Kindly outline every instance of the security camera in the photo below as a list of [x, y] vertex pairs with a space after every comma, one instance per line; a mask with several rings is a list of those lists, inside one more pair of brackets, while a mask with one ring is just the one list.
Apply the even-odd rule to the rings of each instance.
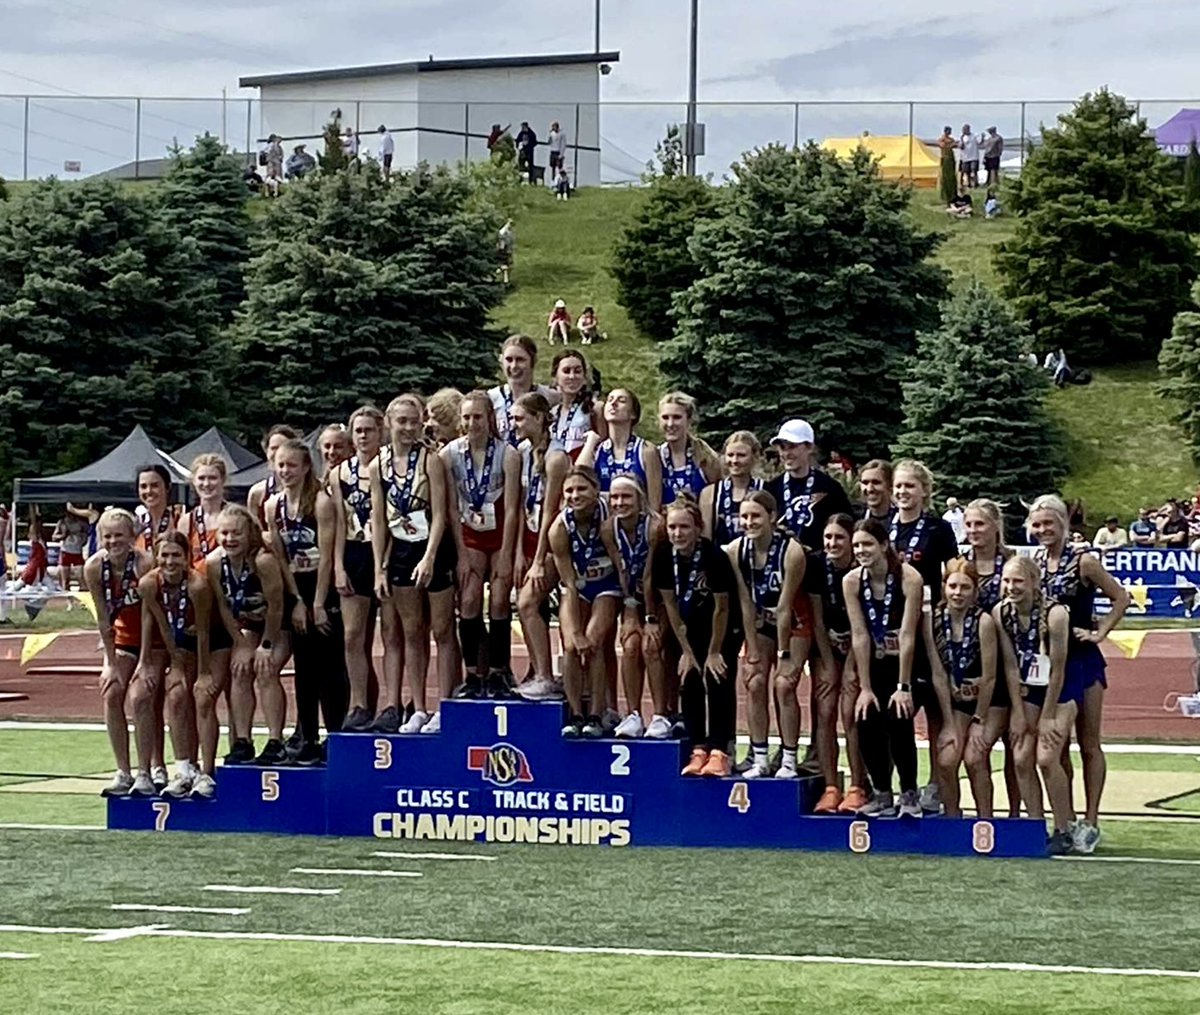
[[599, 66], [600, 74], [606, 76], [612, 73], [612, 66], [606, 63], [601, 63]]

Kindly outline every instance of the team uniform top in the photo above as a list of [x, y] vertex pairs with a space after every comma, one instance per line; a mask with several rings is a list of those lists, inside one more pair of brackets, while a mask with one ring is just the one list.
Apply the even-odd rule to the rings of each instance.
[[[188, 579], [186, 572], [179, 587], [169, 588], [165, 585], [162, 574], [159, 572], [155, 574], [155, 594], [165, 614], [167, 625], [173, 636], [174, 647], [183, 650], [195, 652], [197, 643], [195, 606], [188, 587]], [[166, 650], [158, 624], [154, 622], [151, 626], [151, 644], [154, 649]]]
[[397, 463], [393, 448], [390, 444], [380, 448], [378, 470], [384, 493], [386, 524], [393, 539], [408, 543], [426, 542], [429, 535], [429, 515], [428, 448], [420, 444], [413, 444], [402, 462]]
[[[511, 419], [511, 413], [517, 399], [513, 394], [510, 385], [508, 383], [488, 389], [487, 393], [493, 405], [497, 430], [500, 436], [515, 448], [519, 445]], [[560, 397], [557, 391], [546, 385], [537, 385], [532, 390], [546, 398], [553, 407]]]
[[913, 566], [921, 575], [924, 585], [929, 591], [930, 601], [937, 602], [941, 597], [943, 565], [959, 556], [958, 545], [952, 528], [949, 523], [929, 512], [924, 512], [911, 522], [899, 522], [899, 515], [893, 516], [890, 528], [890, 540], [901, 560]]
[[637, 479], [643, 490], [648, 490], [648, 481], [642, 456], [645, 442], [641, 437], [632, 436], [626, 445], [623, 459], [617, 461], [611, 437], [604, 439], [597, 448], [594, 467], [600, 481], [601, 493], [607, 496], [614, 478], [621, 475], [630, 475]]
[[633, 536], [629, 536], [622, 527], [619, 519], [614, 519], [613, 525], [615, 538], [623, 563], [629, 595], [637, 600], [643, 607], [645, 570], [649, 560], [651, 518], [649, 514], [642, 514], [637, 519]]
[[736, 652], [742, 629], [735, 573], [727, 555], [709, 540], [702, 537], [691, 554], [680, 554], [665, 540], [656, 547], [651, 564], [653, 587], [659, 591], [673, 591], [679, 611], [687, 629], [689, 647], [694, 657], [702, 663], [709, 651], [715, 607], [715, 594], [728, 594], [728, 619], [723, 652]]
[[777, 637], [776, 616], [780, 595], [784, 584], [786, 555], [793, 538], [785, 532], [776, 530], [772, 535], [763, 567], [756, 567], [754, 542], [747, 537], [741, 540], [738, 550], [738, 568], [751, 596], [755, 611], [754, 624], [759, 634], [773, 640]]
[[696, 458], [694, 440], [687, 439], [684, 465], [678, 469], [674, 466], [673, 457], [670, 446], [665, 442], [658, 447], [662, 470], [662, 503], [664, 507], [673, 502], [679, 493], [686, 491], [691, 493], [696, 499], [708, 483]]
[[[1002, 572], [1006, 558], [999, 554], [995, 557], [993, 574], [987, 576], [979, 575], [977, 585], [977, 597], [979, 608], [989, 612], [1002, 600]], [[962, 556], [966, 561], [975, 562], [977, 558], [973, 547], [968, 547]]]
[[550, 431], [552, 440], [561, 444], [573, 462], [578, 458], [584, 446], [588, 434], [592, 429], [591, 414], [585, 411], [581, 402], [573, 402], [569, 408], [565, 407], [564, 403], [560, 402], [552, 407]]
[[202, 506], [198, 504], [190, 512], [191, 518], [188, 533], [188, 537], [192, 568], [203, 572], [206, 564], [207, 555], [217, 548], [217, 533], [208, 531]]
[[503, 540], [504, 502], [504, 457], [507, 443], [499, 438], [489, 437], [481, 468], [476, 471], [467, 436], [454, 439], [446, 446], [450, 464], [450, 477], [456, 491], [465, 545], [490, 553], [500, 549]]
[[243, 629], [262, 632], [265, 626], [267, 605], [259, 575], [244, 560], [240, 573], [235, 576], [227, 554], [221, 556], [221, 587], [237, 626]]
[[607, 509], [602, 502], [598, 502], [589, 526], [586, 532], [582, 531], [572, 509], [565, 508], [562, 515], [568, 539], [569, 554], [576, 574], [575, 585], [581, 597], [590, 604], [600, 597], [622, 595], [619, 575], [601, 536], [607, 517]]
[[286, 494], [281, 494], [276, 501], [275, 521], [283, 543], [288, 564], [294, 573], [316, 574], [320, 556], [317, 534], [317, 520], [314, 513], [299, 517], [292, 517], [289, 512]]
[[171, 505], [167, 505], [157, 526], [154, 526], [148, 509], [143, 505], [139, 504], [135, 509], [135, 514], [139, 527], [139, 531], [135, 544], [136, 548], [146, 551], [153, 551], [155, 540], [161, 535], [169, 531], [173, 526], [173, 513]]
[[[714, 491], [712, 506], [711, 528], [714, 543], [719, 546], [726, 546], [741, 535], [739, 520], [740, 501], [733, 498], [733, 485], [731, 479], [725, 478], [718, 482]], [[751, 478], [746, 493], [762, 489], [764, 484], [761, 479]]]
[[841, 512], [850, 513], [850, 503], [844, 488], [824, 471], [812, 468], [804, 479], [798, 479], [785, 472], [769, 481], [766, 488], [775, 498], [779, 507], [781, 525], [791, 533], [807, 549], [815, 549], [821, 545], [824, 526], [831, 515]]
[[845, 662], [849, 655], [851, 647], [851, 628], [843, 591], [843, 577], [856, 565], [852, 562], [844, 567], [838, 567], [823, 551], [809, 555], [802, 586], [805, 594], [821, 598], [823, 623], [833, 652], [839, 661]]
[[541, 531], [542, 511], [546, 493], [545, 458], [553, 451], [566, 451], [561, 444], [552, 439], [542, 455], [542, 469], [538, 470], [532, 442], [527, 439], [520, 442], [518, 447], [521, 457], [521, 491], [524, 519], [522, 539], [526, 559], [531, 560], [536, 553], [538, 537]]
[[1076, 628], [1090, 631], [1095, 629], [1094, 609], [1097, 587], [1081, 573], [1082, 554], [1069, 547], [1064, 547], [1057, 570], [1053, 573], [1048, 570], [1048, 555], [1044, 547], [1035, 551], [1035, 560], [1042, 573], [1042, 591], [1047, 600], [1066, 606], [1069, 613], [1069, 635], [1067, 645], [1067, 663], [1070, 678], [1078, 675], [1085, 689], [1098, 682], [1106, 686], [1105, 672], [1106, 666], [1099, 645], [1081, 640], [1074, 633]]
[[967, 714], [974, 714], [979, 692], [979, 684], [982, 677], [982, 663], [980, 633], [980, 619], [984, 612], [977, 607], [964, 614], [961, 640], [954, 641], [952, 622], [949, 609], [940, 604], [934, 610], [932, 620], [934, 638], [938, 653], [948, 677], [953, 707]]
[[339, 465], [336, 476], [340, 495], [344, 505], [346, 520], [346, 543], [363, 542], [370, 542], [371, 502], [370, 490], [362, 488], [362, 480], [366, 474], [357, 455]]
[[899, 669], [900, 636], [906, 599], [903, 588], [903, 572], [899, 569], [887, 573], [883, 597], [876, 598], [868, 570], [864, 566], [860, 573], [860, 597], [872, 643], [872, 672], [878, 667], [889, 672], [893, 677], [898, 677]]
[[130, 550], [120, 573], [115, 572], [110, 555], [105, 551], [101, 564], [101, 581], [108, 618], [113, 631], [115, 647], [119, 649], [135, 650], [140, 647], [141, 637], [140, 597], [138, 592], [137, 551]]

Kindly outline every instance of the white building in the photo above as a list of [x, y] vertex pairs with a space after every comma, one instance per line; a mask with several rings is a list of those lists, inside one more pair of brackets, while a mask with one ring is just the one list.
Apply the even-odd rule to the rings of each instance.
[[487, 158], [487, 138], [496, 124], [515, 137], [522, 121], [528, 121], [540, 140], [534, 164], [548, 165], [545, 143], [552, 122], [557, 121], [567, 137], [566, 165], [575, 185], [597, 185], [600, 181], [599, 79], [620, 58], [617, 51], [595, 53], [426, 61], [242, 77], [240, 87], [260, 89], [259, 143], [263, 145], [271, 133], [282, 136], [286, 155], [297, 143], [305, 143], [313, 155], [333, 110], [340, 110], [343, 124], [358, 129], [363, 152], [375, 152], [378, 126], [386, 124], [395, 141], [395, 166], [410, 167], [421, 161], [444, 163]]

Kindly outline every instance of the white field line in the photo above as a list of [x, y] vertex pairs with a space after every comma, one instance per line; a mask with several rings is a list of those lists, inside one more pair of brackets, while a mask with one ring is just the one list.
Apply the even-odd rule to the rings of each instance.
[[397, 858], [423, 860], [421, 859], [452, 861], [466, 861], [495, 862], [498, 857], [455, 853], [423, 852], [375, 851], [369, 855], [379, 858]]
[[217, 884], [204, 885], [202, 891], [247, 894], [274, 894], [320, 896], [333, 896], [341, 893], [341, 888], [306, 888], [286, 886], [282, 887], [270, 886], [244, 886]]
[[84, 939], [89, 942], [102, 943], [109, 943], [139, 937], [146, 936], [151, 933], [169, 928], [170, 924], [149, 924], [140, 926], [106, 929]]
[[418, 878], [423, 877], [423, 873], [404, 871], [345, 868], [324, 868], [292, 867], [288, 873], [296, 874], [379, 877]]
[[0, 960], [24, 960], [35, 959], [39, 957], [37, 954], [18, 952], [6, 952], [0, 951]]
[[0, 823], [0, 830], [60, 831], [109, 831], [105, 826], [89, 825], [54, 824], [24, 823], [16, 822], [14, 823]]
[[110, 909], [114, 911], [139, 911], [165, 913], [185, 913], [238, 916], [247, 914], [251, 912], [251, 908], [225, 907], [197, 907], [173, 905], [119, 903], [110, 905]]
[[1200, 866], [1200, 860], [1192, 859], [1159, 858], [1145, 857], [1117, 856], [1075, 856], [1067, 855], [1065, 856], [1054, 856], [1050, 858], [1061, 861], [1084, 862], [1120, 863], [1148, 864], [1190, 866]]
[[83, 935], [89, 940], [117, 940], [136, 936], [250, 942], [372, 945], [587, 956], [603, 956], [872, 967], [917, 968], [958, 971], [984, 971], [1162, 978], [1200, 980], [1200, 970], [1066, 965], [1014, 962], [979, 962], [920, 959], [724, 952], [606, 946], [581, 946], [452, 940], [425, 938], [395, 938], [353, 935], [219, 931], [201, 931], [166, 928], [161, 925], [131, 928], [95, 929], [0, 924], [0, 933], [64, 935]]

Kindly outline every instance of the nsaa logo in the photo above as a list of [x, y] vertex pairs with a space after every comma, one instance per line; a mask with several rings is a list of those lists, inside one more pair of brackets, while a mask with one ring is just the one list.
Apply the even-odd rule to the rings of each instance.
[[533, 782], [533, 776], [526, 756], [519, 748], [507, 743], [500, 743], [487, 747], [469, 747], [467, 766], [469, 771], [479, 771], [483, 780], [502, 787], [517, 782]]

